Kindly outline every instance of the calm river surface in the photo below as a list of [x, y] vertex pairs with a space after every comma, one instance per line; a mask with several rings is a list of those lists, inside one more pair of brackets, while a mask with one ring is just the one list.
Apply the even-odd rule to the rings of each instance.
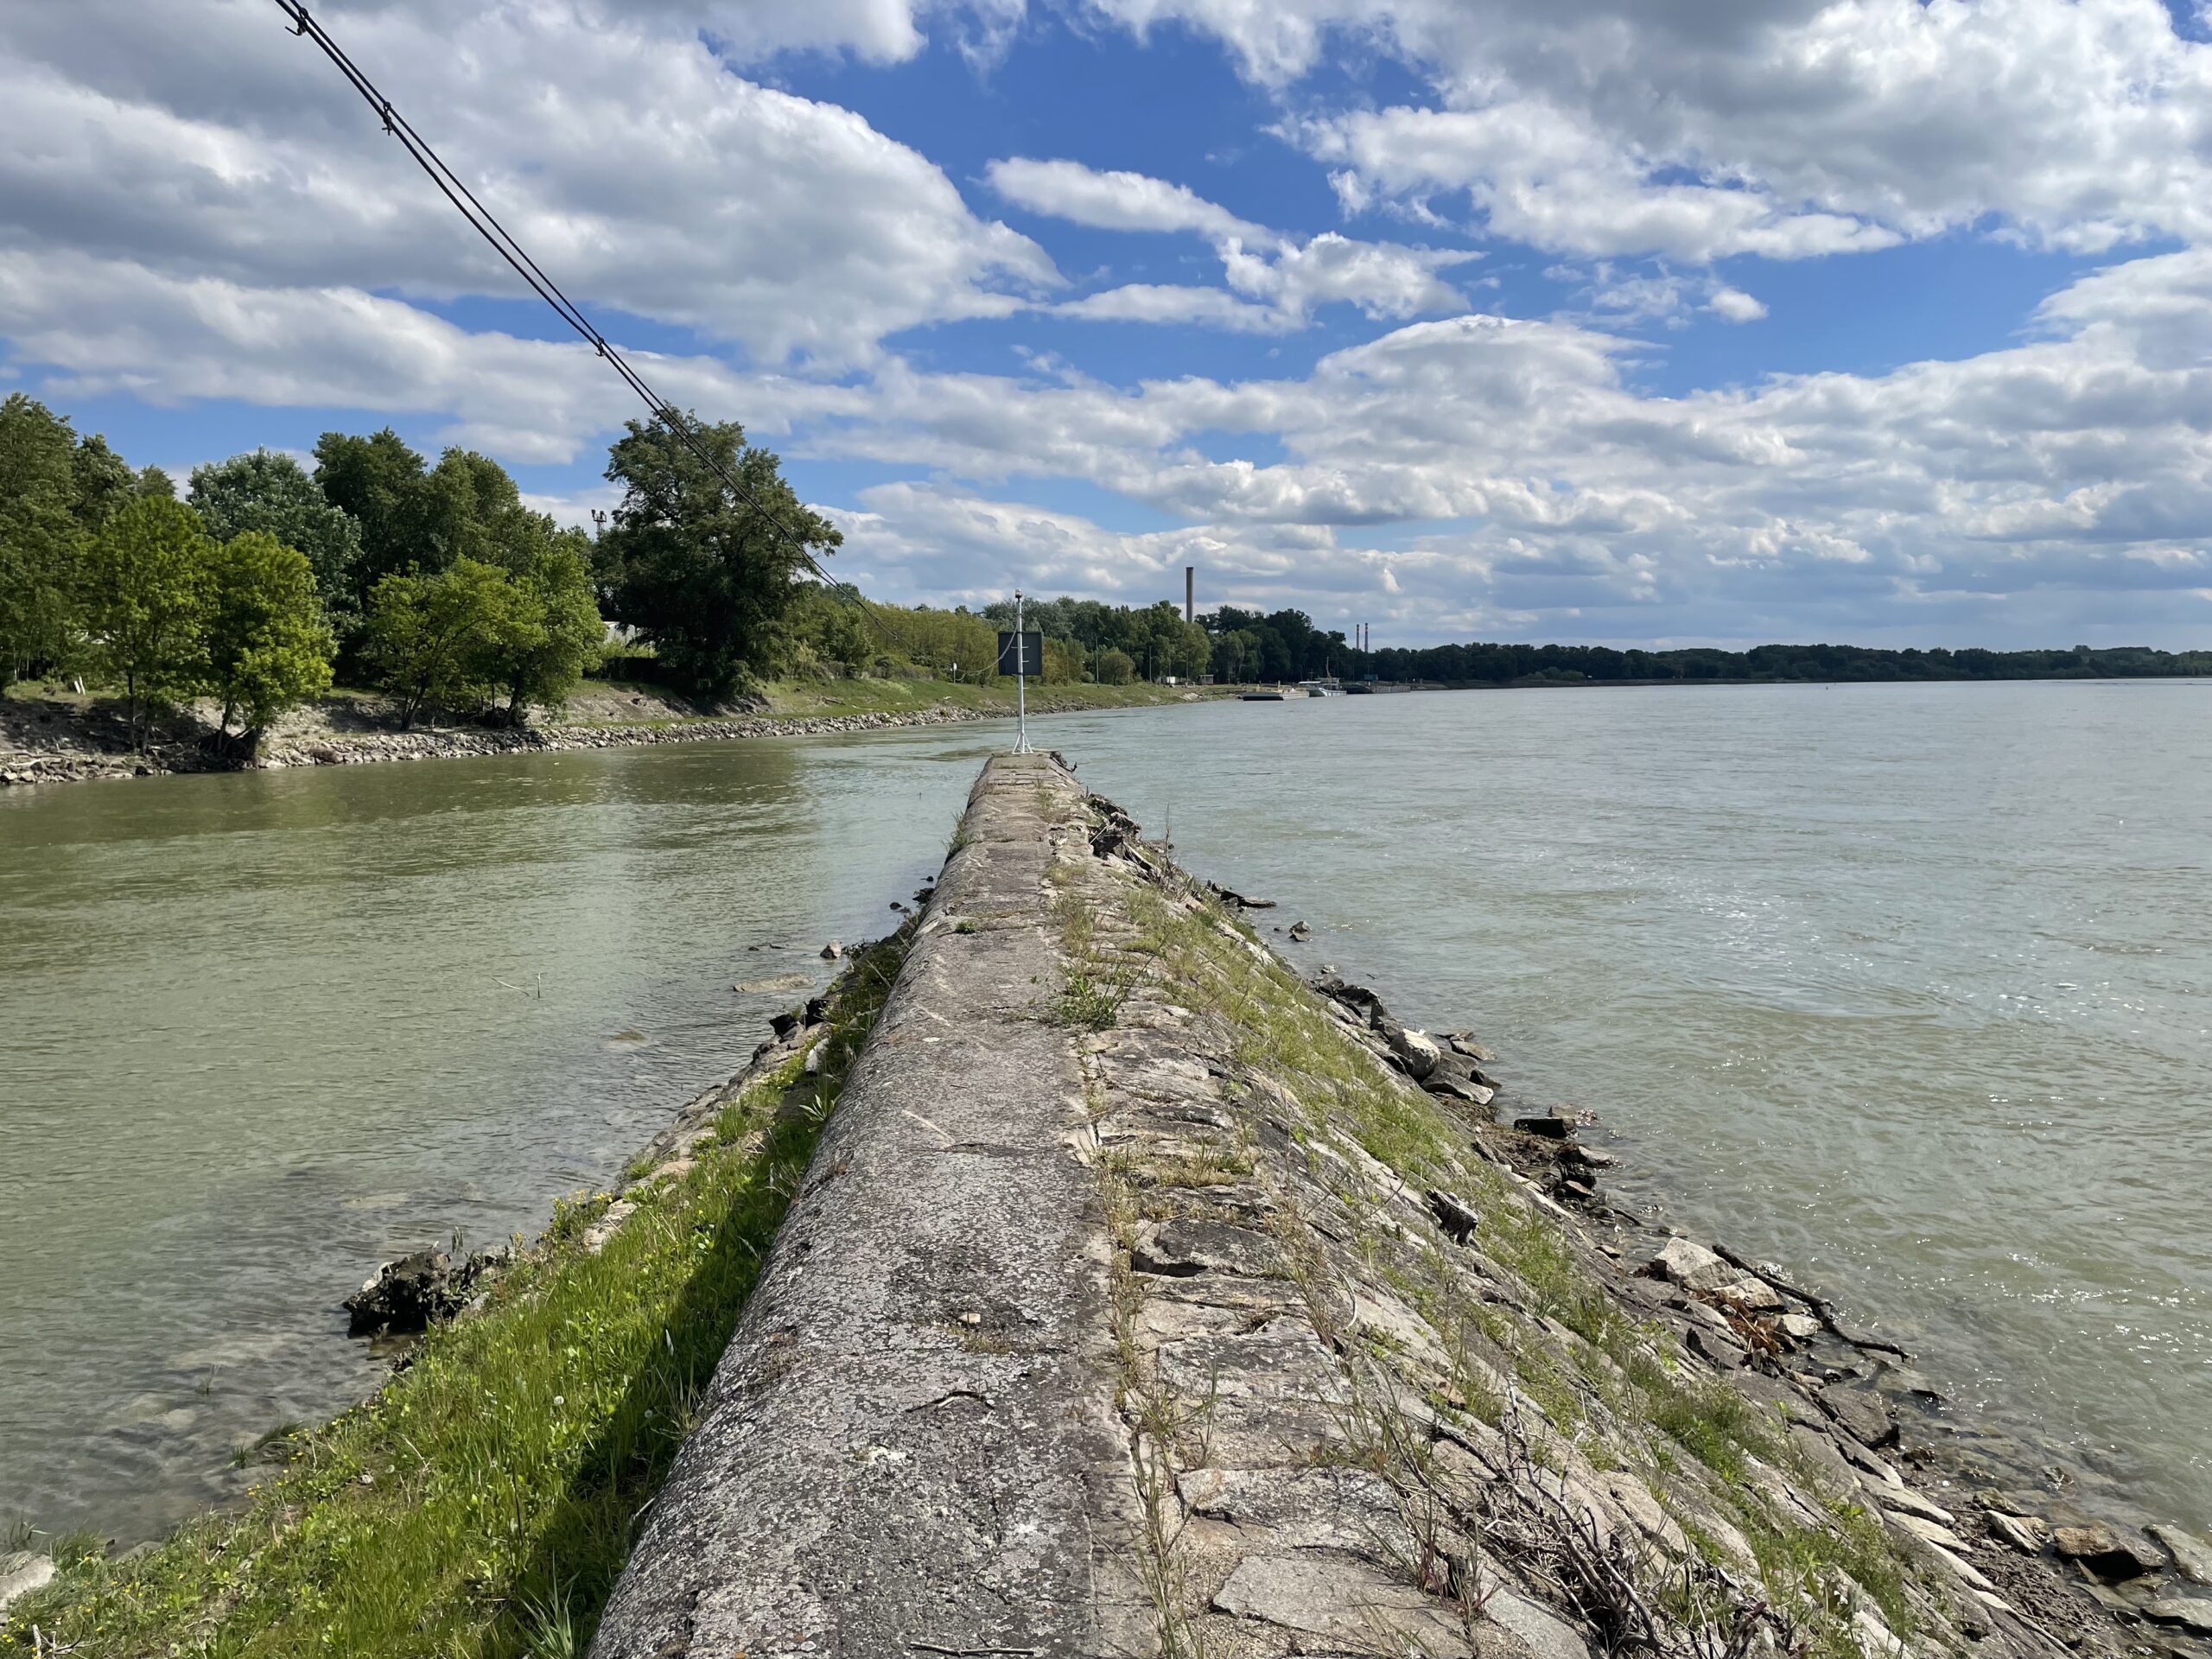
[[[1452, 693], [1056, 717], [1038, 732], [1156, 833], [1169, 818], [1184, 861], [1313, 924], [1306, 956], [1374, 985], [1409, 1021], [1477, 1028], [1520, 1100], [1592, 1106], [1624, 1146], [1628, 1193], [1818, 1281], [1921, 1352], [1921, 1368], [1967, 1408], [2044, 1440], [2177, 1520], [2212, 1517], [2212, 684], [2144, 683]], [[735, 1068], [791, 993], [734, 994], [732, 982], [820, 969], [819, 941], [874, 932], [937, 861], [976, 766], [1005, 728], [969, 726], [873, 735], [84, 785], [0, 795], [0, 1512], [138, 1535], [229, 1490], [228, 1450], [276, 1421], [326, 1414], [374, 1379], [334, 1305], [381, 1257], [459, 1232], [479, 1242], [540, 1224], [552, 1194], [607, 1178], [689, 1093]]]

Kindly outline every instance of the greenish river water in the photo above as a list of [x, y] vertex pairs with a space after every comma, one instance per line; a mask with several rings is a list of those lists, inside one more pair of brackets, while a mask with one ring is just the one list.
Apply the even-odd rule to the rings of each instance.
[[[1155, 832], [1169, 819], [1184, 861], [1313, 925], [1302, 957], [1372, 984], [1409, 1020], [1483, 1033], [1519, 1101], [1592, 1107], [1622, 1148], [1627, 1197], [1797, 1270], [1904, 1340], [1961, 1408], [2042, 1442], [2177, 1520], [2212, 1519], [2212, 684], [2133, 683], [1440, 694], [1054, 717], [1036, 730]], [[820, 941], [875, 932], [936, 864], [977, 765], [1006, 728], [966, 728], [71, 786], [0, 796], [0, 1513], [138, 1536], [232, 1489], [228, 1452], [277, 1421], [321, 1415], [372, 1384], [378, 1363], [345, 1337], [336, 1303], [382, 1257], [459, 1233], [479, 1243], [542, 1224], [553, 1194], [607, 1179], [688, 1094], [734, 1069], [793, 991], [735, 993], [732, 983], [821, 970]]]

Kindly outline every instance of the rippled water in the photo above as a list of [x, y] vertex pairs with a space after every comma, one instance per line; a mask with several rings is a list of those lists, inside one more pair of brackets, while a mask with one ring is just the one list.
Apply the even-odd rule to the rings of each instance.
[[1962, 1409], [2062, 1450], [2175, 1519], [2212, 1522], [2212, 683], [2139, 683], [1847, 687], [1790, 686], [1444, 694], [1211, 709], [1178, 722], [1050, 733], [1084, 760], [1084, 779], [1154, 826], [1170, 811], [1183, 859], [1316, 928], [1304, 955], [1372, 984], [1411, 1022], [1478, 1027], [1519, 1095], [1592, 1107], [1625, 1142], [1626, 1187], [1686, 1225], [1794, 1267], [1903, 1338]]
[[[1057, 717], [1037, 729], [1194, 865], [1315, 926], [1306, 956], [1373, 983], [1409, 1020], [1478, 1028], [1520, 1096], [1595, 1107], [1626, 1147], [1630, 1193], [1815, 1279], [1921, 1351], [1923, 1369], [1972, 1410], [2056, 1444], [2177, 1519], [2212, 1522], [2212, 1122], [2203, 1080], [2212, 1057], [2212, 685], [2139, 683], [1440, 694]], [[689, 1092], [733, 1069], [789, 994], [734, 995], [730, 982], [808, 968], [822, 936], [873, 931], [938, 859], [978, 761], [1003, 730], [965, 727], [807, 743], [765, 742], [81, 786], [0, 797], [0, 1510], [142, 1532], [225, 1489], [224, 1452], [277, 1419], [325, 1413], [373, 1376], [334, 1304], [382, 1255], [459, 1230], [479, 1241], [541, 1223], [550, 1195], [610, 1174]]]
[[379, 1363], [346, 1336], [337, 1302], [384, 1258], [461, 1234], [479, 1243], [543, 1224], [552, 1196], [608, 1179], [690, 1093], [736, 1069], [795, 991], [738, 995], [732, 985], [796, 973], [823, 978], [822, 942], [886, 931], [888, 906], [934, 869], [977, 760], [934, 752], [761, 742], [69, 785], [0, 798], [0, 1517], [143, 1535], [232, 1489], [230, 1451], [280, 1421], [321, 1417], [372, 1384]]

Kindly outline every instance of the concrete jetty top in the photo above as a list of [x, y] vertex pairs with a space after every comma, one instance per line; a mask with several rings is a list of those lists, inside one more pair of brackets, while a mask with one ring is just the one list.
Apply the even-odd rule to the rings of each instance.
[[1889, 1357], [1773, 1270], [1636, 1225], [1596, 1195], [1604, 1149], [1581, 1146], [1569, 1115], [1497, 1123], [1482, 1046], [1408, 1029], [1360, 987], [1300, 978], [1237, 916], [1233, 897], [1194, 881], [1053, 758], [1025, 754], [987, 764], [893, 989], [846, 1084], [690, 1436], [653, 1503], [591, 1647], [595, 1659], [913, 1655], [1272, 1659], [1292, 1654], [1484, 1659], [2029, 1656], [2208, 1649], [2188, 1645], [2212, 1602], [2082, 1582], [2149, 1558], [2119, 1547], [2063, 1568], [2025, 1498], [1944, 1484], [1899, 1449], [1903, 1394], [1884, 1390]]
[[1046, 876], [1055, 838], [1081, 815], [1082, 791], [1045, 755], [998, 757], [984, 771], [900, 980], [847, 1085], [690, 1439], [642, 1535], [593, 1650], [602, 1656], [912, 1651], [1096, 1655], [1112, 1632], [1128, 1456], [1116, 1408], [1106, 1283], [1109, 1245], [1097, 1184], [1075, 1150], [1085, 1118], [1082, 1081], [1070, 1036], [1039, 1016], [1062, 979]]

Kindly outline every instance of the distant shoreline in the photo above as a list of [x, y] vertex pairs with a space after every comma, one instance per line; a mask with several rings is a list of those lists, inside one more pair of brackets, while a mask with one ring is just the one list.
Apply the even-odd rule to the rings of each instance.
[[[870, 699], [871, 689], [932, 682], [841, 682], [788, 699], [798, 708], [703, 715], [687, 710], [646, 686], [603, 685], [595, 702], [628, 701], [644, 705], [644, 717], [564, 719], [510, 728], [467, 725], [401, 729], [360, 717], [361, 702], [337, 699], [286, 721], [250, 762], [227, 760], [200, 747], [209, 727], [188, 714], [156, 724], [161, 736], [143, 753], [132, 752], [121, 737], [121, 719], [95, 702], [0, 696], [0, 789], [138, 777], [643, 747], [670, 743], [835, 734], [1008, 719], [1016, 714], [1011, 696], [994, 690], [960, 702], [945, 695], [975, 690], [944, 683], [929, 701], [830, 714], [826, 709]], [[2210, 676], [2037, 676], [1996, 679], [1941, 677], [1821, 680], [1763, 678], [1376, 682], [1386, 693], [1782, 687], [1856, 688], [1889, 685], [2142, 684], [2204, 685]], [[1249, 685], [1041, 686], [1029, 694], [1030, 712], [1041, 715], [1236, 700]], [[353, 725], [341, 725], [328, 716], [338, 707], [354, 715]]]
[[[469, 726], [402, 729], [371, 725], [348, 729], [334, 722], [328, 705], [277, 729], [250, 762], [230, 761], [201, 747], [207, 725], [188, 714], [163, 725], [162, 738], [143, 752], [132, 752], [120, 738], [120, 722], [99, 707], [48, 699], [0, 699], [0, 789], [142, 777], [619, 748], [677, 743], [832, 734], [1011, 719], [1016, 712], [1010, 694], [1001, 706], [995, 694], [969, 702], [934, 701], [906, 707], [860, 708], [849, 713], [762, 711], [714, 716], [685, 713], [646, 688], [622, 686], [618, 693], [644, 709], [645, 718], [567, 720], [509, 728]], [[1028, 709], [1038, 715], [1179, 704], [1222, 695], [1211, 688], [1105, 688], [1057, 686], [1031, 692]], [[805, 701], [836, 707], [835, 690], [852, 690], [857, 702], [878, 682], [850, 682], [807, 694]]]
[[2042, 684], [2143, 684], [2201, 685], [2212, 680], [2212, 674], [2182, 675], [2046, 675], [1986, 677], [1949, 676], [1887, 677], [1874, 678], [1797, 679], [1778, 677], [1681, 679], [1546, 679], [1397, 682], [1387, 683], [1406, 691], [1592, 690], [1618, 689], [1663, 689], [1671, 690], [1786, 687], [1856, 688], [1924, 685], [1970, 686]]

